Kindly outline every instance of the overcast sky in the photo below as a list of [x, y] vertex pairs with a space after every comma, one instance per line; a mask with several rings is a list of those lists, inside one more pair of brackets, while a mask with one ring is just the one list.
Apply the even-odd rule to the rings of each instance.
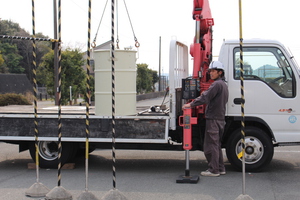
[[[159, 58], [159, 38], [161, 35], [162, 45], [162, 64], [163, 72], [167, 72], [169, 61], [169, 44], [171, 39], [176, 37], [180, 41], [189, 46], [193, 40], [195, 30], [195, 23], [192, 17], [193, 0], [125, 0], [136, 37], [140, 43], [138, 63], [147, 63], [151, 69], [158, 70]], [[243, 39], [253, 38], [274, 39], [278, 40], [287, 46], [293, 53], [300, 64], [300, 29], [298, 26], [300, 17], [299, 6], [299, 2], [294, 0], [287, 0], [283, 1], [275, 0], [242, 0], [243, 11]], [[86, 50], [87, 36], [88, 0], [62, 0], [62, 40], [64, 46], [77, 47]], [[218, 56], [223, 39], [239, 39], [239, 19], [238, 0], [210, 0], [211, 11], [215, 24], [213, 28], [214, 32], [213, 55]], [[32, 0], [0, 0], [0, 18], [3, 20], [11, 20], [18, 23], [31, 34], [32, 32], [32, 17], [31, 19], [32, 4]], [[35, 7], [36, 31], [53, 38], [53, 0], [35, 0]], [[123, 0], [119, 0], [118, 13], [118, 32], [121, 49], [135, 44], [132, 31], [126, 11]], [[98, 45], [111, 39], [111, 8], [109, 0], [99, 31], [96, 44]], [[106, 0], [92, 0], [92, 21], [91, 40], [94, 39], [104, 8]], [[117, 27], [115, 27], [115, 33], [117, 34]]]

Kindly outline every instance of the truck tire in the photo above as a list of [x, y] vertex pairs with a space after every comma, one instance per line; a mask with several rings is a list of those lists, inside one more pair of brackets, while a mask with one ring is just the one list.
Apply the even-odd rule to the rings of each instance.
[[[40, 141], [38, 142], [39, 156], [39, 166], [42, 168], [58, 168], [58, 142], [56, 141]], [[76, 155], [77, 149], [77, 145], [69, 142], [62, 142], [61, 164], [62, 167], [65, 163], [66, 163], [71, 161], [74, 157]], [[31, 143], [29, 147], [30, 154], [33, 160], [36, 161], [36, 154], [35, 156], [36, 151], [34, 143]]]
[[[77, 152], [75, 156], [76, 157], [84, 157], [86, 152], [85, 153], [86, 149], [84, 148], [78, 148]], [[97, 149], [94, 147], [89, 147], [89, 151], [87, 152], [91, 153]]]
[[[253, 171], [260, 171], [269, 164], [273, 157], [274, 152], [274, 148], [270, 137], [266, 133], [266, 132], [258, 128], [249, 126], [245, 128], [245, 170], [250, 172]], [[238, 170], [242, 171], [242, 157], [240, 160], [237, 155], [242, 150], [241, 135], [241, 130], [237, 128], [229, 138], [226, 147], [226, 151], [227, 157], [232, 166]]]

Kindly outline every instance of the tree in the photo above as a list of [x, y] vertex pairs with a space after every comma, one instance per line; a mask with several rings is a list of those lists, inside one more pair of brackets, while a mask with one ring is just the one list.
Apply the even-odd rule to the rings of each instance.
[[[0, 66], [4, 63], [4, 60], [2, 56], [2, 54], [0, 54]], [[1, 53], [1, 52], [0, 52]]]
[[22, 58], [18, 53], [17, 46], [14, 44], [4, 43], [0, 43], [0, 51], [2, 52], [2, 56], [4, 61], [0, 66], [2, 74], [3, 73], [23, 73], [25, 69], [22, 67], [21, 67], [19, 63]]
[[47, 75], [47, 71], [46, 67], [42, 64], [39, 66], [38, 67], [36, 71], [36, 79], [39, 86], [45, 87], [47, 84], [47, 79], [48, 79]]
[[8, 71], [7, 67], [4, 65], [3, 66], [4, 62], [4, 59], [1, 53], [1, 50], [0, 53], [0, 73], [7, 73]]
[[[2, 64], [0, 61], [0, 73], [25, 73], [30, 81], [32, 81], [33, 56], [33, 48], [32, 41], [27, 40], [11, 39], [1, 39], [0, 44], [0, 50], [4, 61]], [[27, 37], [31, 37], [30, 34], [20, 27], [18, 23], [15, 23], [10, 20], [0, 20], [0, 35], [17, 36]], [[36, 41], [36, 67], [38, 68], [40, 63], [42, 62], [42, 57], [46, 54], [51, 50], [51, 42], [47, 41]], [[38, 38], [49, 38], [41, 33], [37, 33], [36, 36]]]
[[[17, 44], [18, 51], [22, 58], [20, 61], [20, 65], [24, 67], [25, 71], [23, 72], [28, 75], [27, 76], [29, 80], [32, 80], [33, 59], [33, 46], [32, 41], [20, 40], [15, 40], [17, 41], [13, 41]], [[42, 57], [51, 50], [52, 45], [51, 42], [47, 41], [35, 41], [36, 49], [36, 67], [38, 68], [42, 61]], [[32, 36], [23, 30], [18, 33], [19, 36], [30, 37]], [[47, 38], [49, 37], [45, 36], [41, 33], [37, 33], [35, 38]]]
[[[4, 73], [22, 73], [26, 70], [24, 68], [21, 64], [20, 66], [20, 61], [24, 58], [19, 54], [17, 45], [15, 41], [10, 39], [4, 39], [0, 41], [0, 51], [2, 52], [3, 60], [4, 58], [4, 62], [1, 66], [0, 64], [1, 72]], [[21, 29], [19, 25], [20, 24], [15, 23], [10, 20], [0, 20], [0, 34], [3, 35], [16, 35]]]
[[[72, 98], [77, 100], [79, 93], [85, 93], [86, 74], [81, 66], [84, 64], [83, 58], [83, 54], [77, 49], [72, 49], [68, 48], [62, 51], [61, 60], [61, 102], [64, 106], [69, 100], [69, 87], [72, 86]], [[51, 51], [43, 57], [44, 61], [41, 68], [47, 73], [46, 78], [46, 83], [47, 89], [49, 94], [54, 95], [55, 90], [54, 85], [54, 51]], [[41, 71], [39, 69], [39, 76]]]
[[152, 78], [152, 92], [155, 92], [155, 85], [159, 80], [158, 72], [154, 70], [150, 69], [151, 74]]
[[20, 28], [19, 24], [15, 23], [10, 20], [0, 20], [0, 34], [3, 35], [13, 35], [17, 32], [19, 32]]
[[138, 94], [141, 94], [155, 91], [155, 89], [154, 85], [157, 81], [158, 80], [157, 71], [156, 71], [149, 69], [148, 70], [148, 65], [144, 63], [140, 64], [137, 64], [137, 74], [136, 89]]

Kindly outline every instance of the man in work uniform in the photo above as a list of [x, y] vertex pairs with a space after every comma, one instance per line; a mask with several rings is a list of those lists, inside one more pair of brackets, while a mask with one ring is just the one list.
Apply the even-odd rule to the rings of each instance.
[[218, 61], [212, 61], [209, 67], [210, 78], [214, 81], [211, 86], [192, 102], [187, 104], [183, 105], [182, 109], [193, 107], [204, 104], [207, 104], [205, 112], [206, 122], [206, 127], [204, 139], [204, 153], [206, 158], [208, 162], [208, 170], [201, 172], [201, 176], [218, 176], [226, 174], [221, 147], [221, 141], [224, 130], [225, 122], [225, 118], [226, 104], [228, 101], [228, 88], [225, 82], [224, 71], [224, 67], [222, 63]]

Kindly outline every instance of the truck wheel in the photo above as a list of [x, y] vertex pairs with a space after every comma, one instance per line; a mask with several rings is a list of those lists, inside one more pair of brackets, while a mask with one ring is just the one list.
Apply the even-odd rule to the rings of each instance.
[[[39, 166], [42, 168], [58, 168], [58, 142], [56, 141], [39, 141], [38, 143], [39, 157]], [[69, 142], [62, 142], [61, 164], [62, 167], [65, 163], [66, 163], [72, 160], [76, 154], [77, 149], [77, 145], [74, 144]], [[34, 161], [36, 160], [35, 155], [36, 150], [35, 147], [34, 143], [31, 143], [30, 147], [29, 148], [30, 154], [32, 158]]]
[[[86, 149], [84, 148], [78, 148], [77, 152], [75, 156], [76, 157], [84, 157], [86, 152], [85, 153]], [[97, 149], [94, 147], [89, 147], [89, 151], [87, 152], [91, 153], [95, 150]]]
[[[246, 171], [260, 171], [269, 164], [273, 157], [274, 149], [272, 142], [270, 138], [264, 131], [258, 128], [249, 126], [245, 128], [245, 167]], [[241, 171], [242, 169], [242, 157], [240, 160], [237, 156], [242, 149], [241, 134], [240, 129], [236, 129], [233, 133], [229, 138], [226, 147], [226, 151], [227, 157], [232, 166]]]

